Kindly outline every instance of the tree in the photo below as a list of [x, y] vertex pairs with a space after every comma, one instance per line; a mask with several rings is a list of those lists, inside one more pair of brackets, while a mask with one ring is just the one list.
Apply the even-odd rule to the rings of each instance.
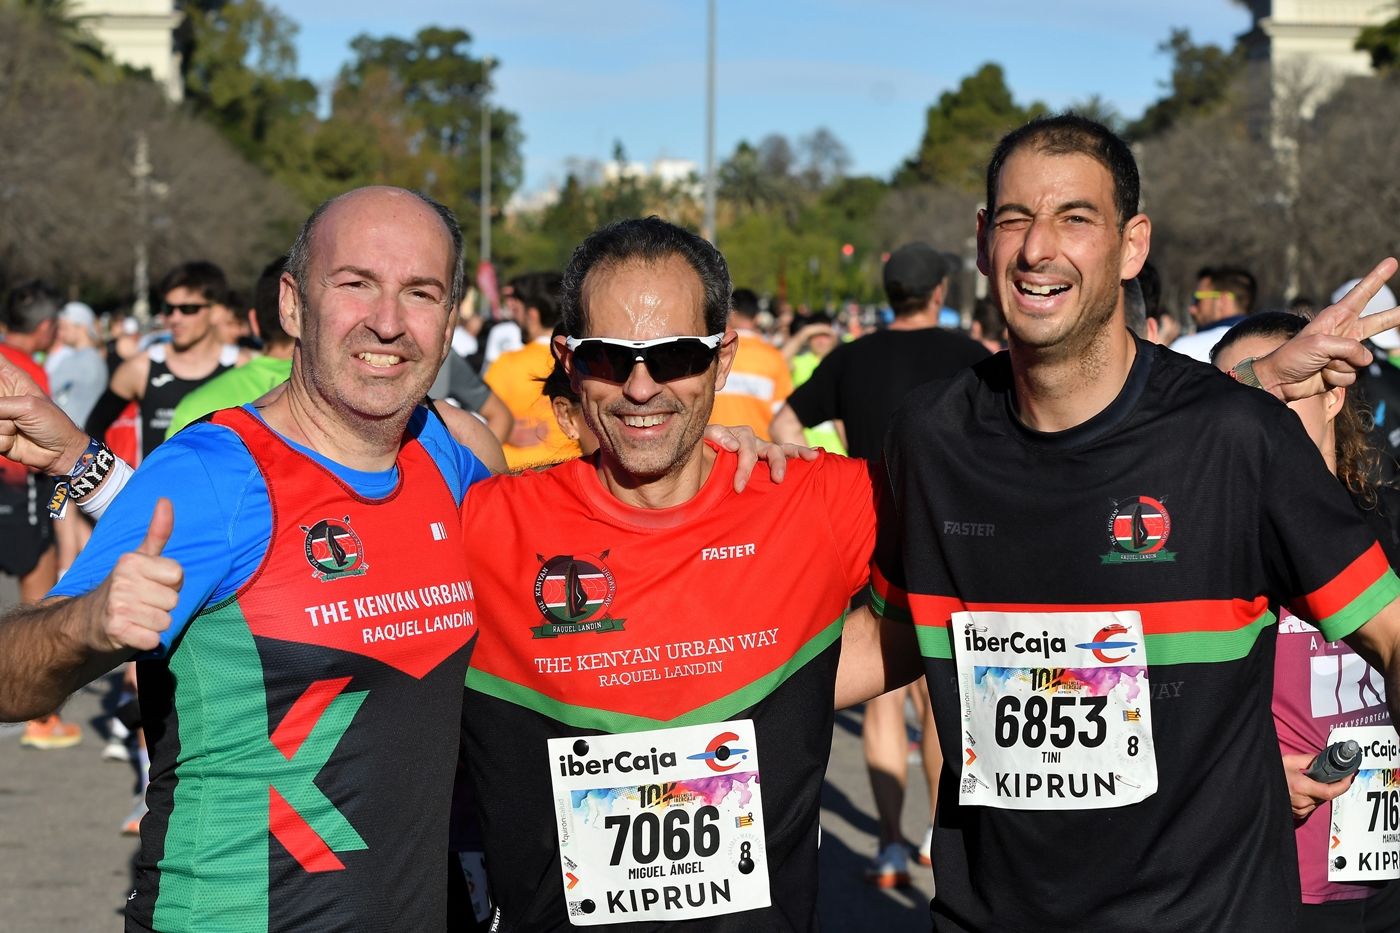
[[298, 27], [286, 16], [260, 0], [185, 0], [181, 7], [186, 16], [176, 36], [181, 53], [185, 95], [194, 111], [212, 124], [247, 157], [277, 175], [293, 174], [305, 168], [304, 142], [315, 121], [317, 91], [314, 84], [296, 74], [295, 38]]
[[1207, 114], [1226, 102], [1230, 91], [1243, 72], [1245, 62], [1242, 48], [1238, 44], [1229, 52], [1213, 44], [1197, 45], [1191, 40], [1189, 30], [1177, 29], [1158, 47], [1160, 52], [1171, 54], [1173, 61], [1171, 77], [1163, 86], [1170, 92], [1149, 106], [1141, 117], [1128, 127], [1129, 139], [1142, 140], [1163, 133], [1187, 116]]
[[[40, 276], [99, 305], [131, 301], [133, 241], [145, 240], [155, 274], [179, 261], [205, 257], [222, 264], [236, 280], [251, 281], [263, 263], [285, 249], [302, 212], [292, 207], [285, 192], [239, 155], [211, 126], [168, 104], [159, 88], [144, 77], [97, 81], [66, 55], [61, 31], [0, 8], [0, 138], [24, 142], [0, 148], [0, 213], [11, 222], [0, 226], [0, 267], [11, 281]], [[138, 138], [147, 139], [154, 183], [144, 204], [138, 204], [131, 168]]]
[[1384, 23], [1363, 28], [1357, 38], [1355, 48], [1370, 54], [1372, 65], [1377, 71], [1392, 71], [1400, 69], [1400, 5], [1398, 5], [1397, 15]]
[[1125, 121], [1121, 114], [1108, 100], [1098, 93], [1094, 93], [1087, 98], [1072, 103], [1068, 109], [1072, 112], [1101, 124], [1117, 134], [1123, 134], [1125, 126]]
[[820, 127], [812, 133], [799, 139], [799, 150], [802, 154], [800, 177], [805, 186], [810, 190], [819, 190], [838, 182], [844, 177], [851, 164], [851, 157], [845, 145], [826, 127]]
[[1299, 136], [1299, 186], [1297, 210], [1298, 270], [1302, 290], [1318, 298], [1328, 296], [1341, 282], [1364, 275], [1380, 258], [1400, 252], [1400, 238], [1393, 219], [1400, 215], [1400, 190], [1394, 185], [1394, 167], [1400, 160], [1400, 140], [1375, 114], [1396, 112], [1400, 105], [1400, 76], [1390, 72], [1376, 77], [1352, 77], [1317, 109], [1315, 116], [1302, 127]]
[[1008, 131], [1045, 112], [1045, 106], [1037, 101], [1023, 107], [1014, 101], [1001, 67], [989, 62], [964, 79], [956, 90], [943, 92], [937, 103], [927, 109], [925, 130], [917, 152], [896, 174], [896, 185], [938, 184], [975, 192], [982, 188], [987, 157], [999, 139]]
[[[470, 34], [462, 30], [427, 27], [411, 38], [359, 36], [350, 42], [355, 58], [343, 68], [336, 89], [332, 120], [357, 120], [370, 104], [377, 108], [390, 106], [389, 96], [398, 95], [398, 113], [377, 123], [374, 143], [385, 154], [403, 148], [419, 157], [402, 165], [415, 171], [406, 175], [393, 175], [385, 180], [421, 189], [454, 209], [465, 228], [470, 229], [478, 222], [481, 205], [480, 167], [483, 154], [480, 142], [483, 101], [490, 88], [491, 73], [500, 63], [472, 56]], [[495, 218], [522, 179], [519, 120], [511, 111], [492, 107], [487, 112], [491, 150], [492, 214]], [[397, 162], [388, 158], [377, 161], [378, 170]], [[342, 136], [350, 130], [341, 126], [333, 132]]]

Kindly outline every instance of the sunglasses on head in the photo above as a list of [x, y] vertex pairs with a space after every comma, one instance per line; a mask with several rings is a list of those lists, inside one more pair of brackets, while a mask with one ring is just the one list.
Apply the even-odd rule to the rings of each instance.
[[207, 302], [205, 303], [181, 303], [177, 304], [165, 303], [162, 304], [162, 313], [166, 314], [177, 313], [184, 315], [192, 315], [212, 306], [212, 303]]
[[642, 341], [633, 341], [609, 338], [566, 338], [565, 343], [572, 355], [574, 367], [582, 376], [620, 383], [627, 380], [637, 362], [642, 362], [655, 382], [665, 382], [696, 375], [705, 371], [715, 361], [724, 333], [705, 336], [675, 336]]

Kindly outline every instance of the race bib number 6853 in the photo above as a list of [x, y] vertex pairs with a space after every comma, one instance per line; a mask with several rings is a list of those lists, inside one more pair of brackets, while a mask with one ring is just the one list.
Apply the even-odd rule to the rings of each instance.
[[1134, 611], [1105, 612], [959, 612], [952, 615], [963, 736], [960, 803], [1023, 810], [1111, 808], [1134, 803], [1153, 795], [1158, 785], [1152, 734], [1146, 647], [1139, 614]]

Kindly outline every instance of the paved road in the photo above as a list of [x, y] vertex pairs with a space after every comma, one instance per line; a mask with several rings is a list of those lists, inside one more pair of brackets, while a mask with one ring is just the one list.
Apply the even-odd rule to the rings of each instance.
[[[132, 766], [100, 759], [103, 704], [111, 701], [110, 685], [100, 682], [79, 693], [67, 706], [64, 716], [85, 726], [84, 743], [72, 749], [40, 752], [20, 747], [16, 729], [0, 725], [0, 879], [0, 926], [15, 930], [68, 933], [121, 929], [120, 911], [130, 885], [130, 862], [136, 841], [118, 834], [118, 827], [131, 805], [136, 778]], [[874, 847], [874, 811], [860, 753], [860, 718], [857, 712], [838, 713], [831, 762], [823, 795], [820, 907], [824, 931], [927, 931], [927, 902], [933, 885], [930, 870], [913, 865], [916, 885], [903, 891], [879, 892], [862, 883], [861, 872]], [[916, 792], [907, 804], [904, 820], [905, 833], [916, 843], [927, 821], [928, 807]], [[913, 778], [922, 784], [916, 759], [910, 763]]]

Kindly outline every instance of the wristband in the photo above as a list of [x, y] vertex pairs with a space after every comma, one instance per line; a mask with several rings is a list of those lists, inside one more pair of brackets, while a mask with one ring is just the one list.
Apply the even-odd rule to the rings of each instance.
[[1242, 360], [1235, 364], [1228, 372], [1231, 378], [1244, 385], [1262, 389], [1264, 388], [1254, 369], [1255, 358], [1251, 357]]
[[107, 446], [94, 438], [90, 438], [87, 448], [77, 460], [67, 478], [58, 482], [48, 504], [48, 510], [51, 516], [57, 519], [65, 515], [69, 499], [80, 500], [92, 494], [111, 471], [116, 459]]
[[124, 487], [134, 470], [124, 459], [116, 458], [108, 476], [89, 497], [77, 503], [81, 511], [95, 520], [100, 519], [107, 506]]

